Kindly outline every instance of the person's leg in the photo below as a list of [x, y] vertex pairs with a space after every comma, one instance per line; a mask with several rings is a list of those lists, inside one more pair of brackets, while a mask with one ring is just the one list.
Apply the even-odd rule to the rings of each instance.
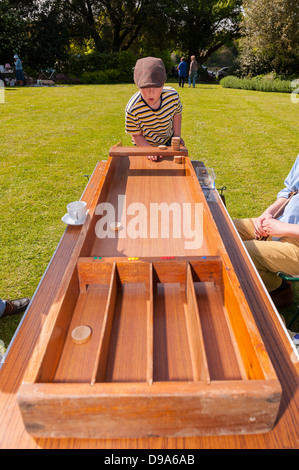
[[196, 85], [197, 73], [197, 72], [194, 72], [193, 77], [193, 87], [194, 89]]
[[189, 83], [190, 88], [191, 86], [192, 83], [192, 86], [195, 86], [193, 85], [194, 79], [194, 72], [191, 72], [189, 78], [190, 78]]
[[252, 218], [248, 218], [246, 219], [234, 219], [233, 222], [242, 240], [250, 240], [255, 238], [254, 233], [254, 219]]
[[266, 287], [271, 296], [273, 301], [277, 307], [285, 307], [291, 304], [293, 299], [292, 286], [290, 282], [284, 281], [276, 274], [280, 271], [293, 275], [299, 275], [299, 241], [285, 237], [278, 241], [273, 241], [270, 237], [267, 241], [256, 240], [254, 237], [254, 219], [235, 219], [234, 223], [246, 248]]
[[12, 300], [1, 301], [0, 306], [0, 312], [3, 312], [0, 314], [0, 318], [9, 315], [13, 315], [21, 313], [25, 310], [29, 304], [30, 300], [30, 298], [26, 297], [18, 299]]
[[282, 282], [281, 278], [277, 276], [277, 272], [284, 272], [293, 275], [299, 275], [299, 247], [287, 241], [287, 239], [282, 239], [285, 241], [275, 241], [269, 240], [265, 241], [253, 240], [245, 240], [244, 244], [265, 285], [268, 291], [271, 292], [277, 289], [281, 286]]
[[0, 318], [2, 317], [6, 307], [6, 301], [3, 301], [1, 298], [0, 301]]

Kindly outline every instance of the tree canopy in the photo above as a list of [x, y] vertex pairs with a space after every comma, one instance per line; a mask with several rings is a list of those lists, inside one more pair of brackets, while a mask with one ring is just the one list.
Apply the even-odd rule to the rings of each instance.
[[101, 53], [117, 53], [128, 50], [137, 57], [145, 55], [158, 55], [162, 57], [173, 51], [187, 56], [196, 55], [198, 62], [202, 64], [217, 50], [242, 34], [241, 45], [241, 65], [244, 73], [253, 73], [271, 69], [282, 71], [294, 71], [298, 69], [298, 37], [299, 7], [298, 0], [237, 0], [183, 0], [179, 2], [172, 0], [22, 0], [0, 0], [0, 63], [11, 62], [14, 53], [18, 52], [31, 68], [59, 67], [68, 64], [72, 54]]
[[97, 52], [113, 52], [131, 50], [138, 54], [152, 50], [159, 51], [175, 48], [190, 54], [195, 54], [203, 62], [215, 50], [237, 33], [240, 10], [240, 0], [183, 0], [179, 2], [168, 0], [51, 0], [29, 1], [3, 0], [0, 9], [2, 16], [1, 34], [6, 37], [7, 47], [0, 46], [2, 55], [14, 52], [21, 49], [25, 55], [30, 55], [28, 47], [29, 43], [32, 51], [30, 62], [36, 62], [33, 55], [48, 64], [52, 56], [52, 61], [62, 58], [66, 48], [71, 43], [78, 45], [91, 44]]
[[243, 0], [244, 15], [241, 26], [243, 37], [241, 41], [241, 55], [240, 60], [244, 75], [269, 72], [274, 71], [278, 73], [286, 74], [299, 72], [299, 4], [298, 0], [259, 0]]

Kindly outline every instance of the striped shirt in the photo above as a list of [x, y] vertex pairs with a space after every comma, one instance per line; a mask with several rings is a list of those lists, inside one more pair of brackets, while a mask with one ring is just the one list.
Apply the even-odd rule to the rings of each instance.
[[173, 136], [173, 118], [175, 114], [182, 114], [182, 105], [177, 91], [171, 87], [163, 87], [161, 97], [161, 106], [156, 110], [152, 109], [143, 99], [139, 91], [132, 96], [126, 107], [126, 116], [125, 127], [126, 133], [132, 135], [141, 133], [151, 145], [157, 146], [165, 143]]

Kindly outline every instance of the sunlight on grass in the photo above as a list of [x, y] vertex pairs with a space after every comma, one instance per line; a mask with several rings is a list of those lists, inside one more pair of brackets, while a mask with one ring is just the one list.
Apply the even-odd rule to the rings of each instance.
[[[0, 177], [1, 199], [1, 263], [0, 294], [2, 298], [25, 296], [32, 296], [46, 268], [65, 229], [65, 225], [61, 221], [69, 201], [79, 199], [88, 181], [84, 176], [92, 173], [98, 161], [107, 158], [110, 147], [119, 141], [126, 145], [131, 145], [131, 141], [124, 131], [124, 112], [127, 101], [136, 90], [135, 85], [108, 85], [17, 88], [5, 90], [5, 103], [1, 104], [1, 166]], [[274, 200], [298, 153], [299, 145], [299, 105], [292, 103], [289, 95], [240, 90], [224, 89], [217, 85], [199, 85], [196, 89], [171, 84], [179, 91], [183, 105], [182, 135], [188, 148], [191, 159], [202, 160], [206, 165], [215, 169], [217, 188], [226, 187], [227, 208], [233, 218], [258, 215]], [[2, 318], [0, 326], [0, 338], [7, 343], [20, 318]]]

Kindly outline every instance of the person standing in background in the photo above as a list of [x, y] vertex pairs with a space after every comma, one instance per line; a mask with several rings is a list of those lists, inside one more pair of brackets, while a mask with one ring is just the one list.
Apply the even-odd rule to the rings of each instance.
[[22, 62], [16, 53], [14, 56], [15, 63], [15, 67], [16, 77], [17, 82], [19, 82], [20, 86], [23, 86], [25, 82], [25, 80], [23, 72]]
[[196, 83], [198, 66], [195, 55], [191, 56], [191, 60], [189, 72], [189, 89], [191, 86], [191, 82], [192, 84], [194, 89]]
[[179, 87], [184, 87], [184, 83], [186, 77], [187, 79], [188, 71], [188, 67], [184, 57], [181, 57], [179, 66], [177, 67], [179, 78]]

